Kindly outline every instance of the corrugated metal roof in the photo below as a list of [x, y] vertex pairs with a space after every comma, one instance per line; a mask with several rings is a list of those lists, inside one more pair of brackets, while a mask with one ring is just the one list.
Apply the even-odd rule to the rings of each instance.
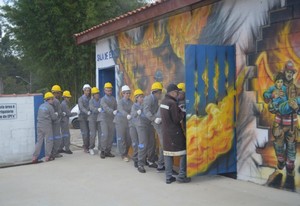
[[128, 12], [127, 13], [99, 24], [79, 33], [75, 34], [74, 35], [77, 44], [81, 44], [92, 41], [94, 39], [104, 37], [123, 30], [127, 30], [137, 25], [141, 24], [150, 20], [166, 14], [173, 11], [184, 8], [196, 3], [204, 1], [205, 0], [160, 0], [132, 11]]

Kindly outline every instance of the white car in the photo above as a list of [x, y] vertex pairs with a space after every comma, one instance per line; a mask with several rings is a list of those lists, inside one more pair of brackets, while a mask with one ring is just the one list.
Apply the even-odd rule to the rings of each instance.
[[79, 122], [78, 118], [79, 110], [78, 104], [77, 104], [72, 108], [71, 112], [75, 112], [78, 114], [74, 116], [69, 118], [69, 124], [73, 127], [71, 128], [77, 129], [81, 128], [79, 126]]

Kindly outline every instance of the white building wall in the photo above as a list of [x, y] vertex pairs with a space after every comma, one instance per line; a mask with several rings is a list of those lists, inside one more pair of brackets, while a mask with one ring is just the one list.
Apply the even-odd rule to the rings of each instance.
[[0, 96], [0, 143], [0, 166], [11, 165], [31, 161], [33, 152], [34, 152], [36, 134], [35, 125], [36, 118], [35, 117], [35, 107], [38, 107], [42, 99], [41, 95], [20, 96], [12, 95], [10, 96]]

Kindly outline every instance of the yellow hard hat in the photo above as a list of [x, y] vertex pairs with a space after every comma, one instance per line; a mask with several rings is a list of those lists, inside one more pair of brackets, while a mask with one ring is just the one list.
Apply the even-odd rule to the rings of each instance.
[[151, 87], [151, 89], [152, 91], [157, 90], [162, 90], [163, 88], [162, 84], [159, 82], [154, 82]]
[[185, 87], [185, 83], [180, 83], [176, 86], [182, 91], [185, 92], [186, 91]]
[[58, 85], [53, 85], [51, 91], [54, 92], [62, 92], [61, 87]]
[[108, 82], [104, 84], [104, 88], [113, 88], [112, 84], [109, 82]]
[[54, 98], [54, 96], [51, 92], [47, 92], [46, 94], [45, 92], [44, 99], [46, 100], [52, 98]]
[[62, 96], [65, 97], [71, 98], [72, 97], [70, 91], [66, 90], [64, 91]]
[[134, 91], [134, 95], [135, 97], [139, 95], [144, 95], [143, 91], [141, 89], [137, 89]]
[[96, 94], [100, 92], [98, 88], [97, 87], [93, 87], [91, 90], [92, 95], [93, 94]]

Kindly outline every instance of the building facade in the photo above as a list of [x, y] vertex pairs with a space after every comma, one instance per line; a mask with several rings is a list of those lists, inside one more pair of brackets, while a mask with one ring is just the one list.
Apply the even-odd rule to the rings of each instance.
[[[187, 87], [187, 141], [188, 163], [187, 167], [189, 175], [224, 173], [236, 172], [238, 179], [287, 190], [300, 192], [300, 147], [297, 143], [298, 135], [298, 107], [291, 105], [292, 100], [296, 106], [300, 102], [298, 93], [300, 70], [300, 2], [296, 0], [252, 0], [188, 1], [164, 0], [134, 11], [106, 22], [75, 35], [78, 44], [94, 41], [96, 46], [96, 69], [97, 85], [101, 88], [106, 81], [111, 81], [115, 86], [117, 95], [122, 85], [127, 84], [133, 89], [139, 88], [149, 93], [151, 84], [155, 81], [161, 81], [165, 87], [170, 83], [186, 82]], [[283, 77], [284, 87], [276, 87], [278, 73], [284, 74], [288, 71], [292, 71], [292, 78]], [[269, 98], [265, 96], [272, 86], [274, 87]], [[292, 87], [295, 91], [293, 95], [288, 94]], [[278, 146], [280, 137], [282, 146]], [[285, 120], [290, 122], [285, 125]]]

